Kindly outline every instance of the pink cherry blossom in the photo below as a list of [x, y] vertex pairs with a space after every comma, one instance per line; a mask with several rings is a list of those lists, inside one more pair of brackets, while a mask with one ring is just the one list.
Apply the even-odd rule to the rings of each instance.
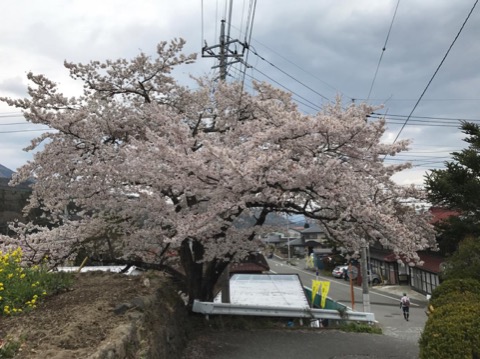
[[418, 250], [435, 246], [435, 234], [426, 217], [405, 204], [406, 199], [421, 198], [422, 194], [415, 189], [398, 186], [390, 178], [410, 164], [388, 166], [383, 163], [384, 156], [407, 150], [408, 141], [400, 141], [392, 145], [381, 143], [385, 122], [366, 118], [375, 109], [365, 104], [354, 104], [343, 109], [340, 98], [315, 115], [301, 114], [289, 94], [264, 83], [257, 83], [253, 93], [242, 92], [239, 84], [216, 82], [206, 78], [197, 79], [197, 88], [186, 88], [177, 83], [172, 73], [175, 68], [193, 62], [196, 56], [182, 54], [183, 40], [160, 43], [156, 59], [142, 54], [131, 60], [93, 61], [88, 64], [64, 63], [71, 76], [83, 84], [83, 95], [66, 98], [57, 84], [41, 75], [27, 74], [31, 83], [28, 99], [0, 98], [4, 102], [23, 110], [26, 119], [49, 126], [51, 131], [35, 139], [27, 150], [39, 149], [33, 160], [22, 167], [13, 180], [14, 184], [34, 177], [33, 192], [25, 211], [40, 208], [50, 225], [16, 224], [17, 238], [0, 238], [4, 246], [21, 245], [28, 259], [35, 262], [48, 255], [51, 261], [72, 259], [81, 247], [94, 258], [117, 263], [128, 263], [166, 270], [185, 279], [190, 299], [212, 300], [214, 285], [230, 261], [235, 260], [258, 248], [258, 237], [267, 214], [276, 212], [303, 215], [323, 227], [331, 239], [353, 251], [359, 249], [364, 241], [378, 242], [405, 258], [416, 260]]

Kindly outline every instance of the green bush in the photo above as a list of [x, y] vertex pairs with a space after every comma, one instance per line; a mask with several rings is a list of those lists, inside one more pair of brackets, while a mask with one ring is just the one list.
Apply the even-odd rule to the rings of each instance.
[[453, 302], [437, 307], [430, 315], [420, 339], [420, 359], [440, 359], [447, 358], [464, 359], [471, 359], [480, 355], [480, 302], [476, 301], [461, 301]]
[[436, 308], [445, 304], [458, 301], [459, 300], [469, 300], [480, 301], [480, 281], [473, 279], [451, 279], [444, 282], [433, 291], [432, 296], [430, 300], [430, 304], [435, 308]]
[[452, 279], [471, 278], [480, 280], [480, 257], [478, 254], [480, 251], [480, 239], [472, 237], [468, 237], [461, 241], [458, 248], [451, 257], [447, 259], [445, 267], [441, 278], [447, 280]]

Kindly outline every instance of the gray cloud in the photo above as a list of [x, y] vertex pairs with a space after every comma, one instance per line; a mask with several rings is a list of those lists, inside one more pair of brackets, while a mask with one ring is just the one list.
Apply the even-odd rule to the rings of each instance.
[[[107, 0], [95, 3], [90, 0], [74, 1], [66, 8], [61, 0], [47, 0], [37, 3], [25, 0], [5, 4], [0, 28], [4, 34], [0, 51], [7, 56], [0, 58], [0, 92], [22, 97], [26, 88], [25, 71], [44, 73], [69, 87], [63, 60], [78, 62], [122, 57], [131, 58], [141, 51], [152, 54], [158, 41], [181, 37], [187, 40], [186, 52], [200, 52], [202, 36], [211, 46], [218, 41], [219, 22], [224, 13], [223, 4], [205, 1], [203, 13], [199, 2], [194, 0], [166, 1], [144, 0], [137, 2]], [[250, 53], [248, 60], [252, 68], [246, 72], [257, 79], [275, 81], [293, 91], [301, 109], [308, 112], [325, 102], [319, 94], [333, 99], [339, 92], [346, 103], [363, 100], [367, 98], [397, 2], [393, 0], [344, 0], [340, 1], [306, 0], [291, 2], [271, 0], [257, 2], [253, 34], [253, 49], [270, 63]], [[472, 6], [472, 1], [425, 0], [421, 1], [405, 0], [400, 3], [370, 98], [372, 104], [386, 104], [379, 112], [387, 114], [388, 131], [386, 139], [393, 140], [451, 44]], [[437, 119], [423, 119], [437, 126], [427, 126], [414, 116], [479, 119], [480, 107], [478, 64], [480, 55], [480, 9], [475, 9], [458, 40], [399, 138], [411, 138], [413, 142], [411, 154], [414, 164], [420, 164], [411, 175], [404, 175], [410, 182], [421, 183], [421, 172], [429, 168], [422, 153], [430, 149], [430, 156], [448, 156], [449, 151], [466, 146], [461, 140], [463, 136], [453, 122], [447, 122]], [[232, 36], [244, 39], [245, 18], [248, 2], [235, 2], [232, 20]], [[199, 58], [196, 64], [179, 72], [179, 78], [187, 82], [187, 73], [203, 75], [215, 64], [211, 59]], [[6, 151], [18, 150], [17, 166], [26, 160], [19, 148], [10, 142], [0, 133], [0, 158], [4, 158]], [[6, 118], [0, 118], [0, 131], [4, 128], [1, 124]], [[0, 111], [12, 111], [2, 105]], [[33, 137], [31, 133], [24, 133], [25, 138]], [[232, 68], [231, 75], [239, 77]], [[268, 75], [268, 80], [257, 69]]]

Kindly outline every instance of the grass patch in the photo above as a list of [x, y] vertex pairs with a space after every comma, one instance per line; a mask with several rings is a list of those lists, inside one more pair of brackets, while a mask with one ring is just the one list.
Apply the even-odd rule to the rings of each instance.
[[17, 341], [11, 340], [1, 341], [0, 339], [0, 359], [9, 358], [14, 358], [14, 357], [20, 349], [21, 343]]
[[382, 331], [380, 327], [373, 325], [361, 323], [351, 322], [347, 323], [343, 323], [337, 328], [340, 330], [347, 332], [365, 333], [378, 334], [382, 334]]

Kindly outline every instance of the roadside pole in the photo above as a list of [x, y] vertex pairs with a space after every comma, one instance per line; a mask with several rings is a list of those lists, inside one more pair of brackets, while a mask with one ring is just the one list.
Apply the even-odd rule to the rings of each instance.
[[354, 294], [353, 281], [352, 277], [353, 277], [352, 265], [353, 264], [349, 263], [348, 271], [349, 275], [351, 300], [352, 311], [356, 310], [355, 309], [355, 301]]
[[370, 301], [369, 289], [368, 282], [368, 267], [367, 260], [366, 245], [364, 245], [363, 247], [362, 245], [361, 262], [362, 283], [363, 305], [363, 311], [366, 312], [371, 312]]

